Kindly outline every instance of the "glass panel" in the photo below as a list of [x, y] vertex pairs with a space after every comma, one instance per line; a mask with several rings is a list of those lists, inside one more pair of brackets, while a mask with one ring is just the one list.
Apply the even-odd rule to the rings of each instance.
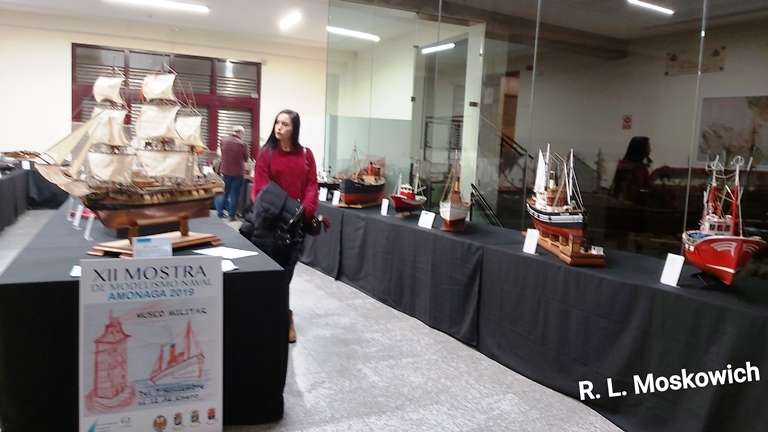
[[[746, 265], [737, 276], [733, 284], [749, 284], [754, 278], [768, 280], [768, 254], [765, 249], [750, 258], [752, 245], [762, 245], [758, 238], [768, 239], [768, 80], [768, 44], [768, 2], [738, 2], [723, 0], [708, 0], [706, 27], [702, 56], [699, 128], [691, 146], [692, 175], [688, 203], [689, 210], [686, 226], [688, 230], [708, 230], [699, 221], [706, 212], [704, 191], [712, 179], [712, 171], [707, 171], [707, 163], [717, 159], [723, 170], [717, 174], [727, 177], [717, 179], [721, 191], [726, 184], [734, 191], [736, 162], [742, 162], [739, 168], [739, 180], [742, 190], [739, 205], [734, 206], [731, 200], [734, 196], [725, 191], [725, 202], [711, 213], [722, 216], [726, 223], [730, 223], [739, 246], [734, 252], [746, 260]], [[730, 265], [727, 259], [715, 264], [725, 267]], [[738, 239], [741, 235], [756, 239]], [[733, 214], [734, 207], [740, 213]]]
[[99, 76], [108, 75], [112, 75], [115, 68], [119, 68], [122, 74], [124, 66], [124, 52], [117, 50], [103, 49], [99, 48], [75, 47], [75, 62], [76, 66], [75, 70], [76, 80], [77, 84], [93, 84]]
[[[689, 148], [693, 139], [696, 116], [698, 56], [701, 30], [702, 2], [688, 2], [671, 16], [623, 2], [585, 2], [578, 0], [542, 0], [540, 29], [533, 81], [520, 83], [520, 93], [534, 91], [531, 138], [526, 147], [533, 154], [551, 143], [551, 150], [567, 158], [570, 149], [574, 152], [574, 169], [588, 219], [588, 235], [594, 244], [663, 257], [668, 252], [679, 253], [682, 228], [686, 217], [686, 182]], [[515, 15], [514, 6], [505, 3], [505, 14]]]

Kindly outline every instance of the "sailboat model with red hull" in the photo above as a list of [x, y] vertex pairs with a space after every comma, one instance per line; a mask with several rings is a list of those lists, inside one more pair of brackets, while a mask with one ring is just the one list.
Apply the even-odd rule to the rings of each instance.
[[[766, 247], [766, 242], [757, 236], [744, 237], [740, 213], [742, 189], [739, 182], [739, 170], [744, 161], [740, 156], [734, 161], [735, 169], [733, 189], [726, 184], [721, 192], [717, 179], [726, 179], [722, 165], [716, 159], [710, 166], [712, 178], [705, 193], [704, 207], [699, 230], [691, 230], [683, 233], [683, 250], [685, 257], [701, 270], [715, 277], [727, 285], [731, 285], [737, 272], [746, 265], [753, 255]], [[723, 204], [730, 200], [730, 214], [723, 214]]]

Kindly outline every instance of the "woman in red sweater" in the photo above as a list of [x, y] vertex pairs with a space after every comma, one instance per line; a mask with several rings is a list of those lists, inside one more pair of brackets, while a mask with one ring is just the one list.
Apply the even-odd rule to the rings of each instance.
[[[303, 204], [305, 221], [309, 221], [313, 218], [318, 207], [318, 190], [315, 159], [310, 149], [302, 146], [299, 142], [300, 120], [299, 114], [291, 110], [283, 110], [277, 116], [274, 122], [272, 131], [266, 143], [259, 153], [255, 167], [253, 190], [251, 198], [255, 201], [257, 195], [271, 180], [278, 184], [289, 196]], [[303, 244], [300, 244], [288, 251], [264, 251], [286, 270], [287, 284], [290, 284], [298, 258], [301, 253]], [[288, 339], [291, 344], [296, 341], [296, 335], [292, 313], [289, 309], [289, 331]]]

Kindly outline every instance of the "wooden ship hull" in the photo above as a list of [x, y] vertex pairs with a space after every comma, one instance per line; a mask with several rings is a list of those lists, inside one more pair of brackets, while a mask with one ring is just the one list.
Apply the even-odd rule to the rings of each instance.
[[343, 179], [340, 186], [341, 200], [348, 205], [360, 205], [380, 202], [384, 196], [385, 183], [383, 182], [376, 184], [363, 183], [352, 179]]
[[410, 212], [415, 211], [421, 209], [426, 201], [426, 197], [422, 196], [417, 196], [413, 198], [409, 198], [402, 195], [392, 194], [390, 197], [396, 212]]
[[462, 202], [442, 201], [440, 203], [440, 216], [444, 220], [440, 230], [452, 232], [463, 231], [465, 227], [466, 216], [469, 212], [469, 206]]
[[683, 248], [684, 256], [700, 270], [715, 277], [729, 287], [733, 282], [735, 275], [746, 265], [753, 255], [766, 247], [766, 242], [758, 237], [748, 237], [721, 235], [714, 235], [708, 236], [698, 231], [687, 231], [683, 236]]

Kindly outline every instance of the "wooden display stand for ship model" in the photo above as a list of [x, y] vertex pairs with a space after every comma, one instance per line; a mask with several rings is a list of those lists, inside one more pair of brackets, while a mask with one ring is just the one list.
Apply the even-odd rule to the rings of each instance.
[[[173, 238], [173, 248], [222, 243], [215, 235], [189, 232], [188, 218], [209, 217], [212, 201], [216, 194], [223, 191], [223, 181], [214, 173], [202, 174], [197, 166], [197, 155], [205, 149], [201, 136], [202, 116], [190, 105], [182, 107], [173, 91], [176, 75], [172, 73], [146, 75], [142, 85], [142, 94], [145, 100], [136, 124], [136, 136], [130, 144], [124, 133], [124, 121], [128, 112], [120, 91], [126, 79], [122, 76], [99, 77], [94, 84], [93, 93], [97, 103], [92, 118], [75, 131], [38, 157], [36, 167], [42, 176], [82, 201], [85, 206], [96, 214], [105, 227], [115, 229], [128, 229], [131, 237], [138, 235], [140, 227], [179, 223], [180, 230], [159, 235]], [[89, 253], [99, 255], [111, 253], [127, 256], [132, 254], [130, 239], [96, 244]]]
[[540, 233], [538, 244], [545, 249], [569, 265], [578, 266], [605, 266], [605, 255], [602, 248], [589, 245], [585, 235], [585, 210], [573, 167], [573, 150], [571, 150], [568, 162], [556, 153], [550, 154], [549, 144], [545, 156], [539, 151], [534, 194], [527, 201], [526, 206], [536, 228]]

